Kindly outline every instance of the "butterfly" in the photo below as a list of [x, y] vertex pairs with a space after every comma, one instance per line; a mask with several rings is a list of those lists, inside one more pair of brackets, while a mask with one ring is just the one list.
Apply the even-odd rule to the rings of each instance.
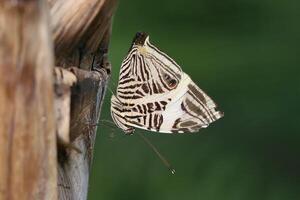
[[116, 94], [111, 97], [111, 115], [115, 124], [127, 134], [132, 134], [136, 128], [139, 128], [162, 133], [176, 133], [197, 132], [202, 128], [206, 128], [211, 123], [217, 120], [223, 116], [222, 112], [217, 110], [217, 106], [212, 99], [191, 80], [190, 76], [183, 72], [180, 66], [171, 58], [152, 44], [150, 43], [148, 34], [142, 32], [137, 32], [134, 38], [128, 54], [123, 61], [120, 69], [119, 78]]

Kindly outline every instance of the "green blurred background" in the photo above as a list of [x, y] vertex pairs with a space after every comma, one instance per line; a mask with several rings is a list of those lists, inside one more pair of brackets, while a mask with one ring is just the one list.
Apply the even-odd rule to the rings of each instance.
[[[255, 199], [278, 200], [300, 199], [300, 131], [299, 102], [300, 98], [299, 75], [300, 1], [258, 0], [184, 0], [158, 0], [144, 1], [132, 0], [130, 1], [120, 1], [114, 20], [110, 51], [110, 59], [113, 65], [113, 78], [109, 86], [114, 90], [117, 82], [120, 64], [127, 52], [136, 31], [147, 31], [153, 43], [177, 61], [188, 75], [218, 103], [220, 109], [225, 112], [225, 117], [196, 134], [178, 135], [171, 135], [140, 131], [152, 141], [168, 159], [176, 169], [176, 174], [172, 176], [151, 150], [137, 135], [126, 136], [119, 130], [102, 125], [97, 136], [94, 161], [90, 182], [89, 199], [122, 200], [130, 199], [157, 200], [201, 199], [206, 200], [251, 200]], [[108, 91], [101, 118], [111, 120], [109, 108], [111, 95]]]

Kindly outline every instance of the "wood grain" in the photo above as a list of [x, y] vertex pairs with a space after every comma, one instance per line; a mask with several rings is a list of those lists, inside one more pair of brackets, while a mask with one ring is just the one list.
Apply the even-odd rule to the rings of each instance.
[[48, 27], [47, 10], [43, 1], [39, 0], [22, 1], [8, 0], [2, 0], [0, 3], [0, 164], [0, 199], [57, 199], [57, 180], [56, 141], [54, 121], [54, 116], [52, 74], [52, 69], [54, 62], [52, 43], [50, 41], [50, 32]]
[[59, 148], [58, 155], [58, 187], [59, 199], [86, 199], [88, 195], [88, 185], [93, 156], [93, 149], [95, 141], [97, 129], [95, 125], [98, 121], [100, 116], [101, 108], [111, 70], [107, 60], [108, 47], [111, 31], [112, 17], [116, 7], [117, 0], [48, 0], [51, 13], [51, 27], [52, 27], [56, 58], [55, 62], [56, 66], [67, 68], [72, 67], [72, 71], [75, 75], [77, 79], [77, 84], [72, 87], [71, 98], [71, 113], [70, 136], [71, 145], [79, 149], [81, 153], [68, 148]]
[[[112, 16], [116, 6], [116, 0], [48, 0], [47, 4], [42, 0], [1, 0], [0, 5], [0, 164], [0, 199], [86, 199], [88, 190], [88, 184], [93, 155], [93, 149], [97, 128], [96, 124], [100, 116], [101, 107], [110, 73], [110, 66], [107, 60], [108, 47], [111, 31]], [[53, 70], [54, 66], [65, 68], [71, 68], [77, 83], [70, 88], [71, 84], [64, 84], [57, 85], [57, 79], [54, 83]], [[70, 141], [70, 145], [63, 146], [57, 145], [55, 132], [65, 145]], [[75, 146], [81, 151], [75, 151], [67, 146]], [[69, 102], [70, 90], [71, 92], [71, 106]], [[67, 99], [60, 99], [63, 95]], [[48, 10], [51, 14], [48, 18]]]

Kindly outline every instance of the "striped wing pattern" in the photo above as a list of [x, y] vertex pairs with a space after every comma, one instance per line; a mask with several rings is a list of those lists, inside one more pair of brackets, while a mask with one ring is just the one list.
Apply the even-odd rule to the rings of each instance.
[[153, 131], [165, 133], [177, 133], [196, 132], [200, 129], [206, 127], [211, 123], [222, 117], [223, 113], [216, 110], [217, 106], [210, 97], [195, 84], [187, 74], [183, 72], [178, 64], [168, 56], [149, 42], [149, 36], [145, 33], [137, 33], [127, 56], [123, 61], [120, 71], [119, 80], [116, 95], [113, 95], [111, 101], [111, 111], [112, 117], [117, 126], [123, 130], [127, 134], [134, 133], [134, 127]]

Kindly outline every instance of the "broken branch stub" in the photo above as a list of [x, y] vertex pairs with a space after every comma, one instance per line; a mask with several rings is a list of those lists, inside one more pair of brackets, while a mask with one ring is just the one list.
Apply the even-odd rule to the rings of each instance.
[[75, 84], [76, 84], [77, 80], [76, 76], [71, 72], [65, 69], [59, 67], [55, 67], [53, 72], [54, 78], [54, 84], [55, 98], [54, 103], [55, 107], [56, 125], [56, 132], [58, 139], [58, 144], [60, 145], [67, 146], [70, 142], [70, 113], [71, 91], [71, 86]]

